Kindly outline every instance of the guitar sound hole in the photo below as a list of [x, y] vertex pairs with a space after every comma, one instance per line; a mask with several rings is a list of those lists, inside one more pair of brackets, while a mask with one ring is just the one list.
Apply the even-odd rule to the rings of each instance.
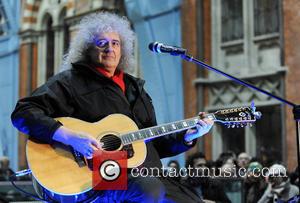
[[110, 134], [103, 136], [100, 140], [104, 145], [103, 144], [103, 149], [107, 151], [113, 151], [119, 149], [119, 148], [121, 145], [121, 139], [118, 137], [114, 135]]

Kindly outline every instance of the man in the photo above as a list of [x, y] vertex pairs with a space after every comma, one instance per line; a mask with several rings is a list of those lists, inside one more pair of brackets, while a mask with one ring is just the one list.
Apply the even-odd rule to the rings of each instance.
[[244, 173], [245, 179], [245, 185], [244, 183], [246, 203], [257, 203], [264, 193], [265, 190], [267, 186], [267, 184], [264, 179], [262, 172], [263, 167], [262, 166], [259, 162], [251, 162], [248, 167], [247, 169], [247, 173], [245, 175]]
[[9, 167], [9, 162], [10, 162], [8, 157], [4, 156], [2, 157], [0, 157], [0, 181], [8, 181], [10, 177], [10, 176], [14, 174], [13, 170]]
[[240, 170], [239, 176], [240, 175], [242, 175], [240, 176], [245, 177], [246, 172], [247, 174], [247, 169], [249, 165], [251, 158], [246, 152], [241, 152], [238, 156], [237, 160], [237, 164], [238, 170], [241, 169], [246, 169], [244, 170]]
[[[134, 34], [127, 19], [106, 12], [86, 16], [79, 24], [77, 34], [72, 40], [69, 51], [64, 60], [63, 68], [67, 70], [56, 75], [39, 88], [29, 97], [20, 99], [12, 116], [12, 122], [19, 130], [41, 141], [49, 143], [56, 141], [71, 146], [87, 158], [92, 158], [93, 152], [101, 148], [99, 141], [85, 133], [75, 132], [63, 126], [52, 118], [59, 117], [72, 117], [90, 122], [94, 122], [114, 113], [124, 114], [134, 120], [140, 129], [156, 125], [156, 120], [151, 98], [143, 88], [144, 81], [134, 77], [123, 71], [133, 66], [133, 50]], [[188, 194], [181, 194], [181, 190], [166, 179], [150, 178], [129, 178], [127, 191], [107, 191], [103, 195], [112, 199], [109, 201], [152, 202], [158, 202], [167, 198], [171, 201], [180, 202], [180, 198], [193, 202], [202, 201], [198, 199], [191, 199]], [[189, 149], [195, 145], [195, 139], [207, 133], [213, 124], [210, 120], [204, 119], [199, 121], [197, 128], [169, 136], [164, 136], [146, 143], [147, 149], [147, 156], [143, 166], [161, 168], [161, 158], [176, 155]]]
[[186, 164], [186, 168], [191, 168], [193, 171], [192, 176], [189, 176], [185, 182], [185, 184], [189, 186], [192, 190], [195, 193], [199, 196], [206, 200], [225, 203], [229, 203], [231, 202], [229, 198], [227, 196], [224, 189], [223, 185], [221, 181], [217, 180], [210, 176], [210, 168], [207, 167], [207, 162], [206, 158], [204, 154], [200, 152], [199, 152], [190, 156], [187, 160]]
[[243, 152], [238, 155], [237, 164], [239, 168], [246, 168], [246, 170], [250, 162], [251, 158], [246, 152]]
[[299, 188], [296, 186], [290, 183], [290, 179], [287, 175], [287, 170], [284, 165], [278, 164], [273, 164], [269, 169], [266, 174], [266, 178], [268, 185], [264, 192], [263, 196], [258, 200], [258, 203], [266, 203], [281, 202], [285, 202], [289, 200], [291, 198], [299, 194]]
[[178, 161], [176, 160], [171, 160], [167, 165], [168, 167], [167, 172], [169, 177], [172, 177], [173, 180], [180, 182], [182, 177], [180, 175], [180, 165]]

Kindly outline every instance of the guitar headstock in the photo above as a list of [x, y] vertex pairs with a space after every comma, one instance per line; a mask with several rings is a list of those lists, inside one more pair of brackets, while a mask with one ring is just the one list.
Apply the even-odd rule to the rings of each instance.
[[251, 127], [254, 122], [261, 117], [262, 114], [258, 111], [255, 111], [256, 109], [254, 105], [251, 105], [251, 107], [241, 107], [219, 110], [214, 113], [214, 117], [215, 122], [219, 122], [225, 125], [229, 128], [237, 128], [241, 127], [250, 126]]

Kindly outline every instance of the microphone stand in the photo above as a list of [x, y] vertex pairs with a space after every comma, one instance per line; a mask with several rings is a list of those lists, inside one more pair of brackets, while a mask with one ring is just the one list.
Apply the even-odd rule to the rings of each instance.
[[[200, 61], [185, 53], [178, 53], [172, 52], [169, 54], [176, 56], [176, 55], [180, 55], [183, 59], [187, 61], [192, 62], [203, 67], [204, 67], [209, 70], [217, 73], [226, 77], [235, 82], [260, 92], [266, 95], [278, 100], [283, 103], [288, 105], [293, 108], [294, 119], [296, 124], [296, 140], [297, 150], [298, 170], [298, 181], [300, 174], [300, 170], [299, 166], [300, 162], [299, 151], [300, 139], [299, 141], [300, 134], [299, 136], [300, 128], [300, 105], [297, 105], [289, 101], [277, 96], [272, 94], [269, 92], [255, 86], [247, 82], [237, 78], [222, 71], [212, 67]], [[300, 189], [300, 181], [299, 181], [298, 182], [298, 186]]]

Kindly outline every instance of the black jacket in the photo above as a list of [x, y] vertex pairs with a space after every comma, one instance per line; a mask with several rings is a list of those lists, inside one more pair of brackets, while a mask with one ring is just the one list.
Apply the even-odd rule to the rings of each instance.
[[[157, 125], [151, 98], [146, 92], [143, 87], [144, 81], [128, 74], [124, 74], [124, 78], [126, 89], [125, 96], [119, 86], [110, 79], [103, 76], [84, 62], [73, 63], [73, 68], [58, 74], [49, 79], [45, 84], [35, 90], [31, 96], [19, 100], [14, 111], [11, 116], [13, 125], [22, 132], [46, 143], [51, 143], [54, 132], [59, 128], [61, 124], [53, 119], [56, 117], [74, 117], [89, 122], [95, 122], [113, 113], [120, 113], [125, 115], [134, 120], [140, 129], [152, 126]], [[162, 158], [176, 155], [185, 151], [192, 147], [184, 144], [183, 139], [184, 132], [173, 135], [160, 137], [147, 143], [147, 157], [144, 166], [149, 167], [161, 167], [160, 157]]]

